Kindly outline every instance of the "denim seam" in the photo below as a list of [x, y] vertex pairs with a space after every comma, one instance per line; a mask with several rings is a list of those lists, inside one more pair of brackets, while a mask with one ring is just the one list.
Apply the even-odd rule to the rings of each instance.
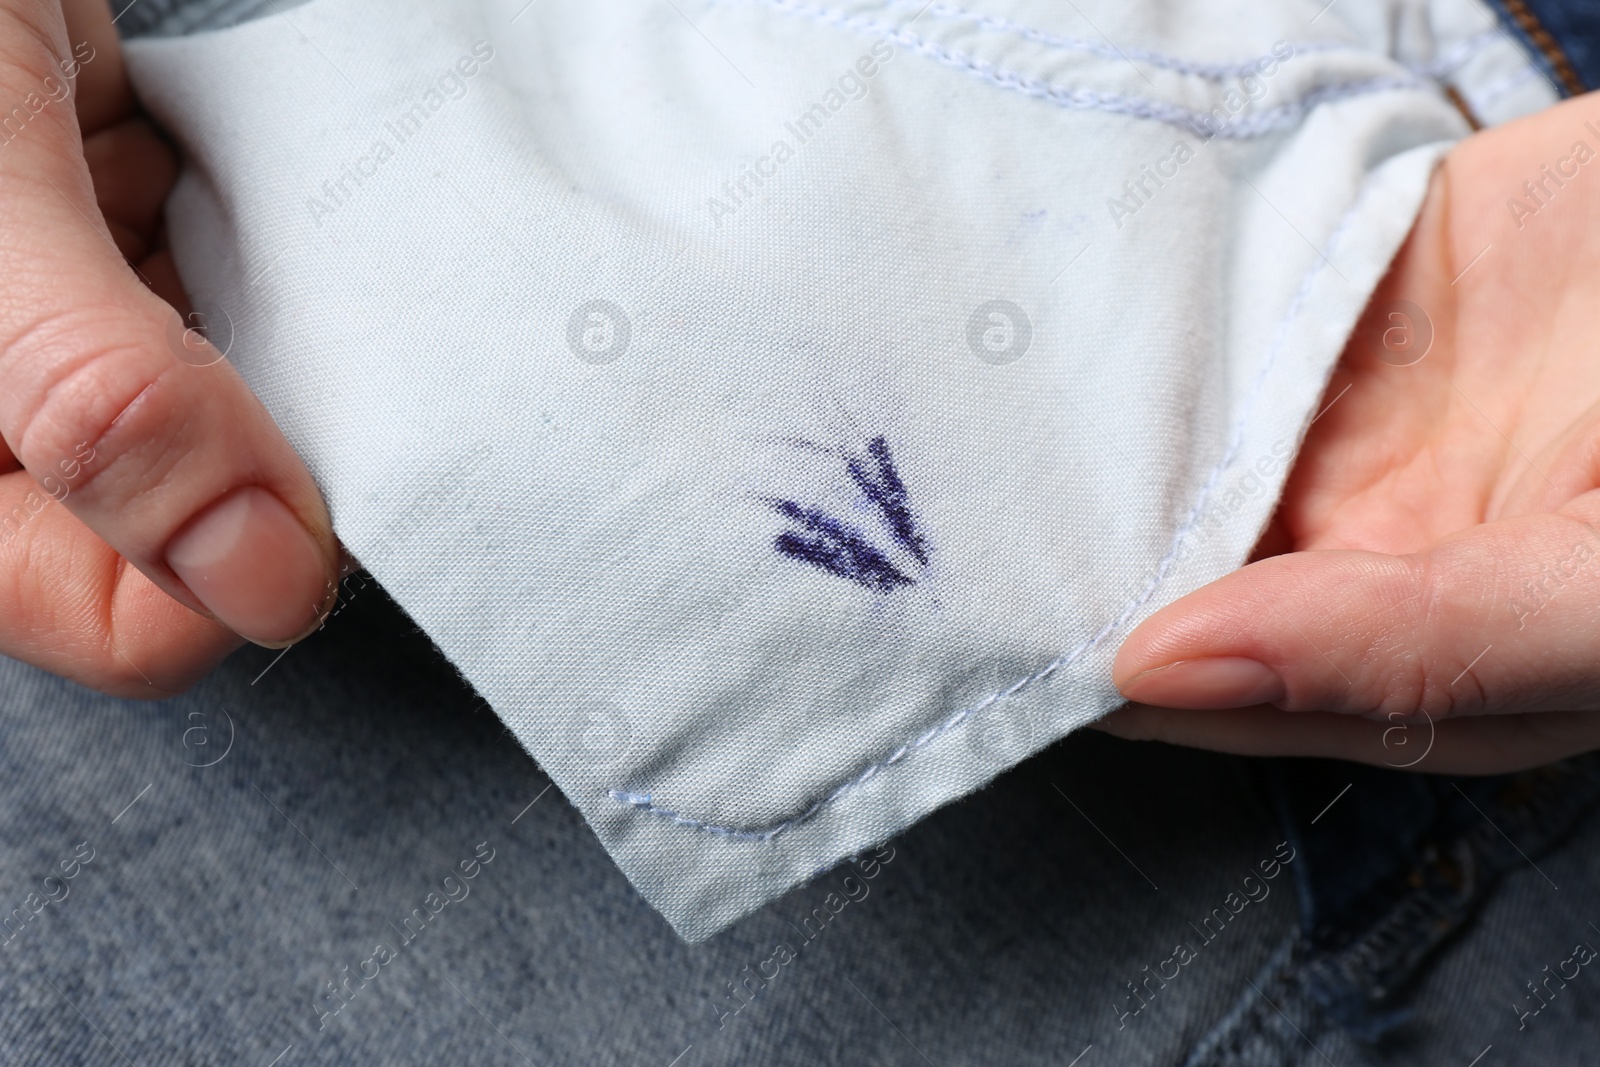
[[[917, 0], [888, 0], [888, 6], [917, 8], [920, 14], [957, 22], [964, 21], [984, 29], [1030, 41], [1056, 52], [1088, 54], [1111, 60], [1139, 60], [1159, 68], [1212, 81], [1221, 81], [1260, 74], [1259, 58], [1228, 63], [1196, 60], [1135, 46], [1122, 47], [1081, 38], [1058, 35], [1000, 16], [982, 14], [951, 4], [935, 2], [926, 5]], [[1443, 77], [1501, 39], [1504, 35], [1497, 29], [1483, 31], [1456, 44], [1430, 63], [1407, 66], [1413, 73], [1435, 79]], [[1288, 42], [1292, 56], [1322, 52], [1366, 51], [1345, 41], [1323, 41]]]
[[1437, 92], [1435, 83], [1414, 74], [1382, 76], [1317, 87], [1294, 100], [1228, 121], [1218, 121], [1212, 113], [1126, 94], [1054, 85], [935, 42], [903, 29], [865, 17], [788, 0], [752, 0], [775, 9], [821, 23], [874, 34], [1001, 89], [1045, 101], [1063, 109], [1097, 111], [1169, 124], [1206, 138], [1250, 139], [1265, 136], [1297, 124], [1308, 112], [1325, 103], [1356, 96], [1398, 91]]
[[[956, 21], [965, 21], [986, 29], [1032, 41], [1054, 51], [1089, 54], [1112, 60], [1140, 60], [1160, 68], [1213, 81], [1218, 81], [1259, 74], [1258, 59], [1231, 63], [1204, 62], [1133, 46], [1122, 48], [1086, 39], [1057, 35], [999, 16], [981, 14], [950, 4], [935, 2], [925, 6], [918, 0], [889, 0], [890, 6], [920, 8], [926, 15]], [[1294, 55], [1326, 51], [1354, 50], [1350, 44], [1334, 41], [1313, 41], [1290, 44]]]
[[[1405, 1018], [1407, 1010], [1396, 996], [1419, 980], [1433, 958], [1478, 913], [1507, 872], [1556, 847], [1600, 802], [1600, 757], [1591, 754], [1516, 776], [1510, 785], [1525, 797], [1516, 804], [1484, 802], [1494, 817], [1479, 809], [1476, 818], [1444, 840], [1433, 839], [1431, 859], [1417, 864], [1401, 881], [1402, 888], [1386, 896], [1387, 907], [1358, 926], [1336, 921], [1311, 933], [1295, 932], [1276, 950], [1254, 978], [1258, 988], [1243, 993], [1184, 1059], [1184, 1067], [1222, 1067], [1253, 1041], [1294, 1041], [1285, 1031], [1268, 1031], [1273, 1020], [1262, 1001], [1285, 1013], [1298, 1003], [1315, 1011], [1315, 1034], [1336, 1026], [1364, 1041], [1372, 1041]], [[1384, 1011], [1381, 1015], [1351, 1018], [1345, 1012], [1354, 997]], [[1320, 948], [1330, 937], [1339, 939], [1336, 945]]]
[[1513, 22], [1520, 34], [1541, 56], [1557, 79], [1567, 96], [1580, 96], [1586, 91], [1586, 87], [1560, 44], [1523, 0], [1500, 0], [1500, 4], [1507, 18]]
[[1039, 671], [971, 707], [960, 710], [835, 789], [798, 814], [767, 827], [748, 828], [720, 825], [689, 816], [654, 802], [652, 795], [619, 789], [607, 790], [612, 800], [695, 830], [737, 839], [768, 841], [814, 817], [824, 808], [873, 779], [880, 772], [920, 750], [990, 706], [1071, 665], [1123, 626], [1155, 593], [1164, 582], [1185, 540], [1201, 517], [1208, 498], [1240, 449], [1265, 381], [1285, 349], [1288, 333], [1314, 283], [1363, 207], [1373, 186], [1368, 180], [1329, 237], [1326, 250], [1311, 264], [1274, 334], [1268, 354], [1245, 399], [1243, 412], [1233, 428], [1228, 446], [1203, 483], [1195, 501], [1144, 590], [1099, 631]]
[[[1268, 1027], [1274, 1017], [1269, 1012], [1269, 1006], [1275, 1014], [1283, 1014], [1278, 1005], [1292, 1006], [1289, 999], [1295, 995], [1293, 985], [1305, 961], [1305, 944], [1298, 934], [1292, 932], [1280, 941], [1251, 979], [1252, 990], [1239, 996], [1211, 1029], [1195, 1042], [1180, 1067], [1221, 1067], [1237, 1063], [1248, 1045], [1258, 1045], [1267, 1041], [1277, 1042], [1281, 1034]], [[1285, 1057], [1277, 1062], [1289, 1063]]]

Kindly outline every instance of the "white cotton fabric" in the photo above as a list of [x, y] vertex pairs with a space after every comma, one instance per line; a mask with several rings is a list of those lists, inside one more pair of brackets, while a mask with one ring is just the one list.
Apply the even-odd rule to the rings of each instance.
[[685, 938], [701, 939], [842, 858], [873, 845], [1120, 703], [1108, 670], [1123, 635], [1154, 609], [1240, 565], [1266, 522], [1334, 360], [1417, 212], [1433, 164], [1468, 127], [1438, 82], [1445, 77], [1490, 121], [1549, 104], [1553, 93], [1477, 2], [1220, 0], [1190, 4], [982, 0], [981, 6], [845, 0], [642, 4], [620, 0], [314, 0], [223, 31], [130, 44], [137, 89], [189, 156], [168, 216], [180, 271], [210, 328], [318, 477], [342, 540], [449, 656], [586, 817], [633, 883]]

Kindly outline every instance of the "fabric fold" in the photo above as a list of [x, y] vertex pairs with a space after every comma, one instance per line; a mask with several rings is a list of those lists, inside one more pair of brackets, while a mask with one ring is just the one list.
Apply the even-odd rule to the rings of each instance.
[[318, 0], [219, 32], [130, 42], [129, 64], [146, 105], [183, 145], [189, 162], [168, 209], [174, 252], [199, 314], [319, 478], [341, 539], [441, 648], [577, 806], [629, 878], [683, 936], [700, 940], [806, 878], [872, 846], [1120, 703], [1108, 673], [1120, 637], [1157, 607], [1241, 564], [1266, 522], [1335, 359], [1418, 210], [1434, 163], [1468, 127], [1438, 79], [1477, 63], [1481, 86], [1526, 60], [1508, 40], [1471, 42], [1470, 4], [1417, 6], [1441, 33], [1375, 41], [1358, 0], [1313, 21], [1316, 7], [1235, 0], [1213, 21], [1155, 4], [1123, 5], [1106, 29], [1126, 53], [1044, 3], [927, 6], [767, 0], [698, 6], [399, 0], [378, 17], [350, 0]]

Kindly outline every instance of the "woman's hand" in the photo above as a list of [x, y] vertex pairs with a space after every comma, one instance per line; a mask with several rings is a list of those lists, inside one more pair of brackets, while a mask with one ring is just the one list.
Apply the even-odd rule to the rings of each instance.
[[1479, 134], [1457, 146], [1436, 174], [1422, 214], [1346, 351], [1288, 483], [1284, 499], [1254, 563], [1159, 610], [1125, 639], [1113, 676], [1132, 705], [1100, 724], [1113, 733], [1251, 754], [1323, 755], [1438, 772], [1487, 773], [1525, 768], [1600, 747], [1600, 249], [1600, 93]]
[[0, 0], [0, 638], [0, 651], [105, 691], [128, 696], [162, 697], [186, 688], [247, 637], [262, 644], [285, 645], [317, 626], [335, 594], [340, 555], [320, 493], [303, 464], [233, 368], [178, 316], [184, 298], [161, 238], [161, 211], [178, 169], [171, 149], [138, 116], [105, 0], [20, 0]]

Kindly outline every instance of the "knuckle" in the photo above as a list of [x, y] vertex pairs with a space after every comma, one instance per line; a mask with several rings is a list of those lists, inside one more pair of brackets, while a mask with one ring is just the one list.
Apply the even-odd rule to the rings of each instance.
[[1377, 660], [1376, 667], [1368, 679], [1357, 710], [1378, 721], [1393, 722], [1421, 721], [1429, 690], [1428, 669], [1421, 656], [1414, 648], [1390, 652]]
[[1483, 710], [1489, 698], [1474, 659], [1483, 645], [1469, 648], [1474, 630], [1462, 622], [1483, 616], [1481, 595], [1474, 584], [1460, 581], [1455, 562], [1430, 553], [1363, 563], [1361, 596], [1343, 639], [1336, 639], [1327, 655], [1310, 662], [1312, 673], [1298, 688], [1291, 710], [1341, 710], [1394, 726], [1446, 719]]
[[1488, 694], [1480, 679], [1470, 669], [1469, 657], [1458, 656], [1453, 649], [1430, 655], [1415, 650], [1393, 658], [1378, 678], [1372, 704], [1374, 717], [1391, 723], [1436, 722], [1481, 711], [1488, 705]]
[[108, 329], [107, 318], [91, 311], [59, 316], [36, 323], [7, 345], [0, 361], [8, 385], [21, 380], [23, 388], [16, 391], [17, 408], [11, 412], [18, 457], [34, 477], [61, 485], [65, 493], [107, 496], [120, 490], [126, 496], [163, 477], [176, 460], [173, 431], [183, 425], [170, 399], [172, 366], [152, 357], [148, 347], [128, 338], [126, 328]]

